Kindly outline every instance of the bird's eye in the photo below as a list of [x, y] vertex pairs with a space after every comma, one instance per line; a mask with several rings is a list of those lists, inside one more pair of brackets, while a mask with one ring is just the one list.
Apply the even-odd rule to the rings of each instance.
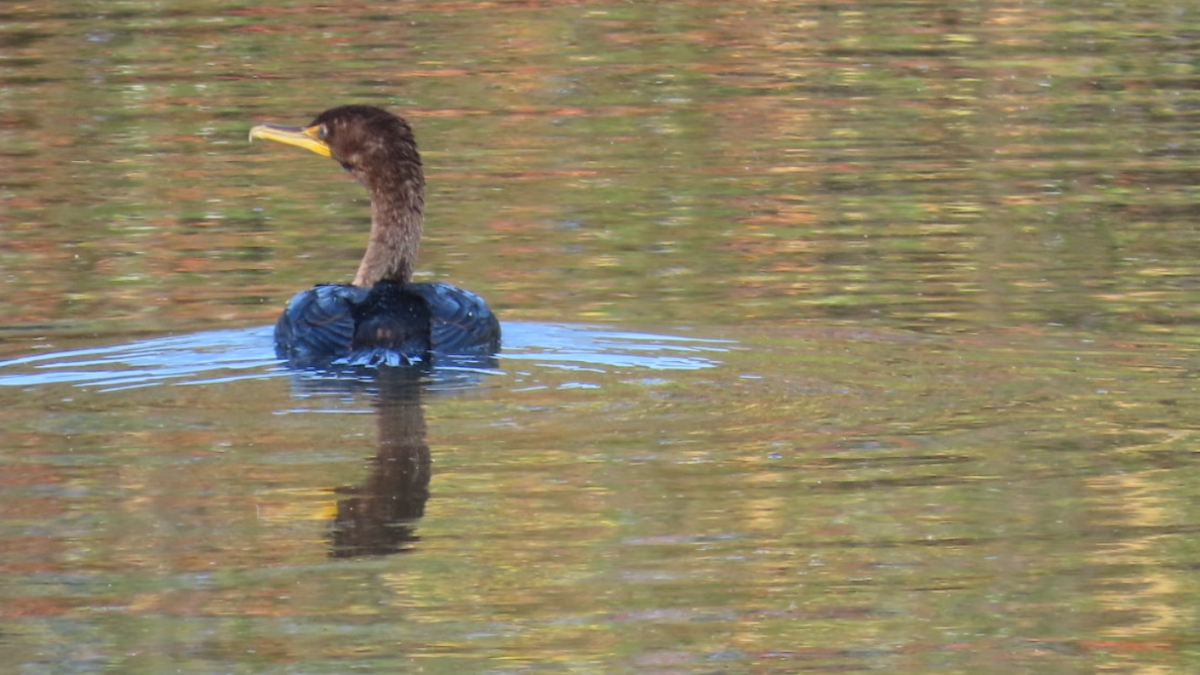
[[322, 123], [318, 130], [318, 136], [321, 140], [325, 140], [328, 134], [328, 129], [326, 125]]

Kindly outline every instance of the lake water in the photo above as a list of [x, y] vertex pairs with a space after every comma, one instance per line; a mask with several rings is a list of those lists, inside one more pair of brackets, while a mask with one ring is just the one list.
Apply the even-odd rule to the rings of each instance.
[[[1193, 673], [1200, 616], [1200, 272], [1200, 10], [1188, 3], [420, 2], [392, 3], [46, 2], [0, 9], [0, 595], [0, 661], [15, 673], [229, 674], [424, 673]], [[487, 297], [505, 327], [504, 349], [495, 363], [357, 373], [291, 372], [273, 358], [270, 327], [289, 295], [316, 282], [350, 280], [365, 242], [368, 200], [334, 163], [298, 149], [245, 140], [254, 122], [305, 123], [326, 107], [351, 102], [386, 106], [413, 122], [429, 174], [428, 218], [417, 278], [452, 282]]]

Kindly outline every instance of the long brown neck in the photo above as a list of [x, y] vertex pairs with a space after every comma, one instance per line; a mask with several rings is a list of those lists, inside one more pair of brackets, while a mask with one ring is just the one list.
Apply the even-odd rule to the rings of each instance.
[[417, 164], [417, 172], [408, 174], [401, 180], [378, 181], [376, 185], [368, 181], [366, 186], [371, 197], [372, 211], [372, 224], [368, 246], [358, 269], [353, 284], [360, 287], [371, 287], [380, 281], [411, 282], [423, 230], [424, 181]]

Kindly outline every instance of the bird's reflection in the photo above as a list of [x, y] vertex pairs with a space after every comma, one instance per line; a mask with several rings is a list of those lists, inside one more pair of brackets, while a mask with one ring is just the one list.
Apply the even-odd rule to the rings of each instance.
[[[429, 384], [438, 378], [429, 368], [382, 368], [356, 372], [353, 378], [342, 372], [336, 377], [312, 377], [310, 373], [293, 381], [299, 395], [348, 394], [371, 397], [376, 427], [375, 455], [368, 460], [368, 474], [363, 484], [333, 488], [338, 497], [335, 517], [330, 529], [330, 556], [336, 558], [386, 555], [410, 551], [419, 539], [416, 533], [417, 523], [423, 515], [430, 491], [431, 473], [431, 452], [427, 444], [423, 397]], [[489, 358], [484, 364], [473, 360], [458, 384], [474, 384], [495, 361]]]
[[378, 381], [380, 386], [374, 405], [377, 431], [376, 454], [369, 461], [369, 473], [364, 483], [358, 486], [338, 488], [337, 514], [331, 531], [331, 555], [338, 558], [390, 554], [408, 550], [418, 538], [415, 533], [417, 521], [423, 516], [431, 478], [431, 456], [426, 440], [426, 427], [421, 397], [420, 370], [390, 368], [380, 371]]

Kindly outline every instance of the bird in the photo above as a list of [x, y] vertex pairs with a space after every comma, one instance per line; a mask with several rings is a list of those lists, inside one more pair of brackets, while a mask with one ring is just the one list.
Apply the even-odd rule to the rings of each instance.
[[371, 204], [371, 227], [367, 247], [351, 284], [320, 284], [294, 295], [277, 322], [274, 334], [276, 355], [294, 365], [305, 367], [343, 364], [400, 366], [436, 362], [438, 356], [491, 356], [499, 351], [501, 339], [500, 323], [482, 297], [444, 282], [412, 283], [412, 278], [424, 223], [425, 178], [412, 127], [405, 119], [377, 106], [345, 105], [326, 110], [302, 127], [265, 123], [252, 126], [249, 140], [265, 139], [299, 147], [335, 160], [367, 190]]

